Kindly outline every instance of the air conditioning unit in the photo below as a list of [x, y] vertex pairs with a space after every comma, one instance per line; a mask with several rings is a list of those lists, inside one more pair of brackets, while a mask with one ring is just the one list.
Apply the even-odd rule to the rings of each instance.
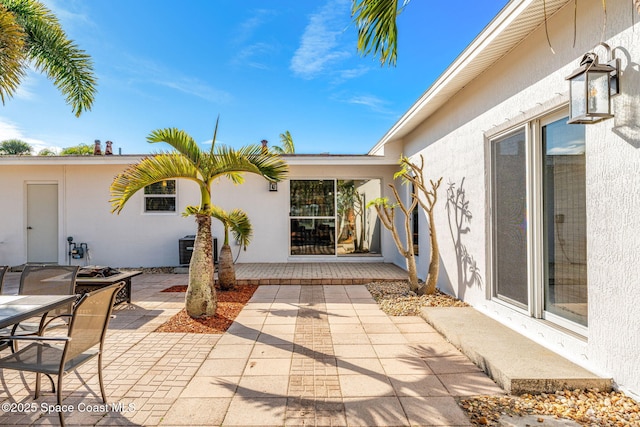
[[[195, 235], [188, 235], [179, 239], [179, 259], [180, 265], [188, 265], [190, 262], [194, 247]], [[217, 263], [218, 261], [217, 238], [213, 238], [213, 253], [214, 263]]]

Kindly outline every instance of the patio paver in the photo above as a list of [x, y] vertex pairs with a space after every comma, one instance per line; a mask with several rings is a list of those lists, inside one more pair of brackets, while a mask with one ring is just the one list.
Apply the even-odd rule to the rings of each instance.
[[[157, 426], [199, 425], [214, 426], [348, 426], [407, 426], [411, 425], [470, 426], [468, 419], [455, 402], [456, 397], [475, 393], [502, 394], [502, 390], [445, 341], [418, 317], [390, 317], [381, 312], [363, 285], [261, 285], [229, 330], [221, 335], [158, 333], [152, 331], [182, 308], [184, 294], [159, 292], [169, 286], [186, 283], [187, 275], [145, 275], [134, 278], [133, 304], [118, 306], [108, 334], [104, 368], [105, 384], [112, 410], [99, 412], [76, 411], [66, 417], [67, 425], [134, 425]], [[65, 379], [65, 402], [76, 406], [100, 403], [95, 365], [89, 364]], [[5, 371], [0, 374], [0, 403], [10, 402], [33, 403], [33, 375]], [[37, 411], [29, 414], [0, 412], [0, 424], [40, 425], [57, 419]], [[55, 403], [55, 397], [46, 392], [37, 402]]]

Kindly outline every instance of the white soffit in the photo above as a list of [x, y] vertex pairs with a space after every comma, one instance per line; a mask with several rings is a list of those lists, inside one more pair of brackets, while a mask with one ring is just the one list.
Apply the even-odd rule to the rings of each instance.
[[507, 4], [501, 11], [431, 86], [392, 127], [370, 151], [370, 153], [377, 151], [386, 143], [405, 136], [431, 115], [471, 81], [508, 53], [533, 31], [545, 23], [545, 8], [547, 19], [572, 0], [514, 0]]

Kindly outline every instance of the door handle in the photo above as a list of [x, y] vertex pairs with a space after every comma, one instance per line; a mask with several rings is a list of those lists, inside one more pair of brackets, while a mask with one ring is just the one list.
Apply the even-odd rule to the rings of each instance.
[[34, 229], [30, 226], [28, 226], [27, 229], [29, 230]]

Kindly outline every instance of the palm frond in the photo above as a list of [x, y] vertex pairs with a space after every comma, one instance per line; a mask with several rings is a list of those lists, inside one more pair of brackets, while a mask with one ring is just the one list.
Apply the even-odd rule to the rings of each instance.
[[5, 97], [12, 97], [25, 74], [24, 64], [22, 60], [25, 34], [21, 27], [15, 20], [13, 15], [0, 5], [0, 98], [3, 104], [5, 103]]
[[151, 184], [167, 179], [185, 178], [196, 182], [202, 186], [202, 180], [199, 175], [198, 171], [190, 161], [182, 155], [175, 153], [165, 153], [143, 158], [139, 163], [130, 166], [122, 173], [115, 177], [110, 187], [112, 211], [118, 213], [122, 210], [127, 201], [138, 191]]
[[286, 178], [289, 170], [288, 165], [281, 157], [273, 153], [264, 153], [259, 145], [249, 145], [239, 150], [241, 154], [247, 158], [255, 167], [260, 175], [272, 182], [279, 182]]
[[238, 185], [244, 181], [243, 173], [250, 173], [258, 174], [271, 181], [282, 181], [288, 172], [288, 165], [282, 158], [275, 154], [263, 151], [261, 145], [251, 145], [243, 147], [239, 149], [234, 149], [224, 145], [217, 145], [214, 156], [210, 157], [210, 167], [208, 175], [209, 179], [214, 179], [220, 176], [225, 176]]
[[94, 101], [96, 90], [96, 80], [93, 69], [93, 64], [89, 56], [67, 37], [58, 20], [53, 13], [42, 4], [36, 1], [11, 1], [3, 0], [4, 7], [15, 15], [17, 21], [25, 31], [25, 55], [33, 64], [36, 69], [47, 74], [54, 84], [66, 98], [67, 104], [71, 105], [73, 111], [76, 116], [80, 116], [82, 112], [90, 110]]
[[219, 120], [220, 116], [218, 115], [215, 126], [214, 131], [214, 132], [211, 144], [210, 155], [213, 155], [217, 138], [218, 127], [219, 125]]
[[196, 168], [198, 168], [201, 162], [202, 155], [203, 155], [202, 151], [193, 138], [184, 131], [176, 128], [167, 128], [163, 129], [158, 129], [151, 132], [147, 139], [148, 143], [156, 143], [163, 142], [168, 144], [191, 161]]
[[231, 225], [231, 230], [237, 243], [239, 243], [245, 251], [253, 236], [253, 232], [252, 225], [247, 214], [243, 211], [239, 209], [235, 209], [230, 212], [229, 218]]
[[228, 232], [231, 231], [236, 241], [246, 250], [253, 236], [253, 231], [252, 226], [247, 214], [240, 209], [235, 209], [229, 212], [217, 206], [212, 206], [210, 210], [210, 215], [214, 218], [218, 220], [223, 224], [225, 231], [225, 240], [224, 244], [228, 244]]
[[276, 146], [272, 147], [273, 152], [280, 154], [295, 154], [295, 147], [294, 142], [291, 135], [288, 130], [278, 136], [280, 136], [281, 146]]
[[206, 178], [211, 181], [223, 176], [229, 179], [235, 184], [242, 184], [244, 181], [244, 173], [258, 173], [255, 167], [242, 156], [239, 151], [223, 144], [219, 144], [215, 146], [214, 154], [207, 157], [206, 166], [203, 166], [203, 172]]
[[397, 59], [397, 17], [410, 0], [404, 0], [400, 9], [398, 6], [398, 0], [353, 0], [352, 11], [352, 16], [358, 32], [358, 40], [357, 47], [359, 52], [364, 55], [370, 54], [379, 55], [380, 59], [381, 65], [391, 65], [395, 66]]

